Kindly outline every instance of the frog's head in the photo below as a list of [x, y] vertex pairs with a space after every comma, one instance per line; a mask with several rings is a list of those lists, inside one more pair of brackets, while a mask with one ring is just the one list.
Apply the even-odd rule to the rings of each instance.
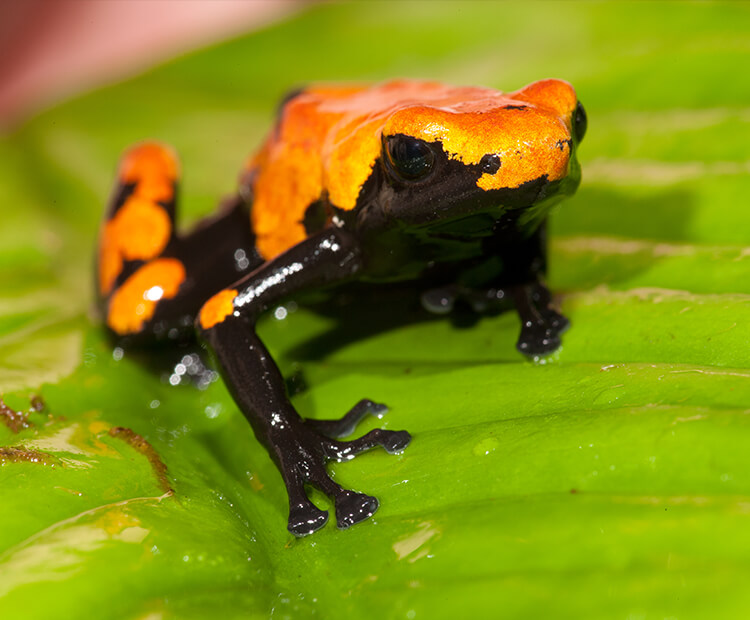
[[448, 100], [407, 105], [394, 111], [386, 120], [381, 133], [382, 148], [377, 188], [371, 185], [385, 217], [416, 226], [439, 227], [454, 220], [487, 213], [497, 217], [516, 210], [520, 224], [538, 222], [555, 203], [574, 192], [580, 181], [580, 168], [574, 154], [586, 130], [586, 115], [571, 85], [561, 80], [542, 80], [515, 92], [506, 94], [484, 89], [457, 89]]

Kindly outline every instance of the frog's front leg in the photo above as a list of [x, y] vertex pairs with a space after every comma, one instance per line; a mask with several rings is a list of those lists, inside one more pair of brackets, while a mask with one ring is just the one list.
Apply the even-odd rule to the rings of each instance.
[[348, 460], [365, 450], [380, 445], [390, 452], [400, 451], [408, 445], [411, 436], [404, 431], [375, 430], [356, 440], [345, 442], [332, 438], [351, 430], [361, 418], [369, 413], [382, 414], [385, 408], [369, 401], [361, 401], [340, 421], [305, 421], [299, 416], [289, 400], [281, 373], [255, 331], [255, 324], [260, 314], [288, 295], [306, 289], [319, 288], [349, 279], [361, 269], [361, 260], [357, 242], [348, 232], [338, 229], [323, 231], [299, 244], [245, 277], [233, 288], [222, 291], [207, 301], [199, 313], [198, 328], [215, 355], [224, 378], [236, 402], [252, 426], [257, 437], [266, 447], [281, 473], [288, 491], [290, 507], [288, 529], [297, 536], [309, 535], [327, 522], [328, 513], [319, 509], [308, 499], [304, 486], [311, 483], [334, 500], [338, 527], [345, 528], [372, 515], [379, 505], [374, 497], [342, 488], [329, 477], [326, 471], [326, 462], [332, 460]]
[[526, 356], [542, 355], [554, 352], [561, 344], [560, 336], [569, 326], [569, 321], [554, 308], [550, 292], [543, 281], [547, 265], [547, 256], [546, 221], [542, 221], [531, 235], [522, 235], [514, 231], [514, 227], [498, 230], [494, 251], [503, 263], [503, 272], [498, 282], [502, 287], [506, 296], [513, 299], [521, 321], [521, 330], [515, 347]]
[[[510, 301], [514, 304], [521, 320], [521, 331], [515, 347], [526, 356], [542, 355], [554, 352], [561, 344], [561, 335], [569, 326], [569, 321], [554, 306], [551, 293], [542, 280], [546, 269], [546, 222], [543, 222], [530, 236], [522, 237], [514, 228], [498, 230], [496, 236], [488, 242], [485, 254], [489, 261], [500, 260], [502, 267], [498, 273], [486, 279], [481, 279], [482, 285], [460, 283], [454, 283], [427, 291], [421, 296], [422, 304], [430, 313], [447, 314], [459, 300], [468, 304], [479, 314], [505, 309]], [[480, 273], [485, 268], [480, 265]], [[469, 281], [473, 277], [469, 271]]]

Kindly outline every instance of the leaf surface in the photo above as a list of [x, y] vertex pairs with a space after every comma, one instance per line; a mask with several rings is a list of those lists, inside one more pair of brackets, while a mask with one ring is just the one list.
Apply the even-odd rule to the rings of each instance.
[[[187, 56], [123, 84], [108, 87], [42, 114], [0, 141], [0, 390], [8, 407], [0, 431], [0, 604], [4, 616], [148, 618], [382, 617], [737, 618], [747, 610], [750, 546], [750, 214], [745, 197], [750, 191], [750, 81], [745, 79], [750, 11], [747, 4], [442, 2], [322, 4], [274, 27]], [[260, 332], [297, 393], [293, 399], [303, 416], [337, 417], [363, 396], [389, 404], [389, 415], [361, 426], [411, 430], [414, 443], [399, 457], [376, 451], [331, 468], [338, 482], [379, 496], [382, 506], [372, 520], [342, 532], [329, 525], [314, 536], [296, 541], [286, 531], [286, 497], [280, 477], [219, 381], [204, 391], [168, 383], [168, 371], [186, 350], [151, 359], [112, 350], [93, 313], [91, 266], [97, 228], [119, 153], [128, 144], [150, 136], [173, 144], [183, 159], [182, 218], [186, 225], [209, 212], [271, 123], [276, 99], [298, 84], [322, 80], [378, 80], [396, 76], [430, 78], [510, 89], [549, 75], [572, 81], [589, 114], [589, 130], [580, 152], [584, 176], [580, 191], [552, 216], [550, 281], [572, 323], [561, 351], [543, 365], [524, 361], [513, 348], [520, 324], [512, 313], [483, 318], [470, 326], [424, 316], [410, 292], [374, 295], [321, 314], [303, 304], [282, 320], [266, 317]]]

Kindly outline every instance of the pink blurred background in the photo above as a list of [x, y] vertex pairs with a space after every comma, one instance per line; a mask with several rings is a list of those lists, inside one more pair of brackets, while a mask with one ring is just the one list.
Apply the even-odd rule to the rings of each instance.
[[76, 94], [103, 84], [121, 80], [187, 51], [259, 28], [287, 16], [309, 3], [305, 0], [5, 0], [0, 3], [0, 127], [8, 128], [41, 110]]

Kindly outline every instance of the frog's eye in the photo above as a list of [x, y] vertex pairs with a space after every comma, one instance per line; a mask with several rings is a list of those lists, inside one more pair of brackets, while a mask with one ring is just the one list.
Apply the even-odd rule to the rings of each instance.
[[586, 132], [587, 126], [587, 116], [584, 108], [580, 102], [578, 102], [574, 114], [574, 131], [577, 142], [581, 142]]
[[405, 180], [411, 181], [423, 178], [431, 172], [435, 163], [435, 154], [428, 144], [422, 140], [401, 134], [384, 137], [386, 157], [390, 168], [400, 177]]

